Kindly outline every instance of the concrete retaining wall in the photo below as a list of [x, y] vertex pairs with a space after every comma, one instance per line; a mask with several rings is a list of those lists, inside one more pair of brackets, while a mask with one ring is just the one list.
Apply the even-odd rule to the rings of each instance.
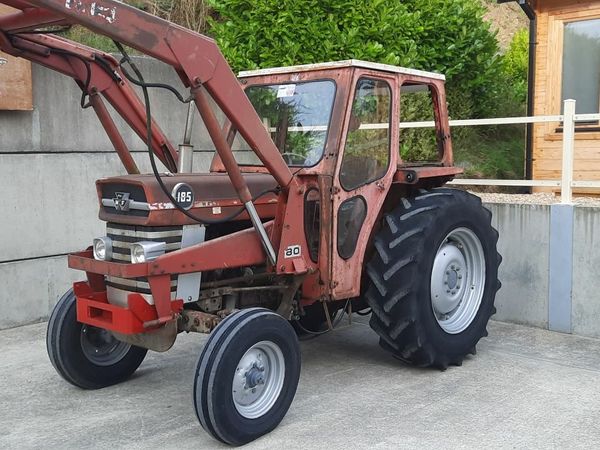
[[[0, 158], [3, 213], [0, 220], [0, 330], [45, 319], [59, 297], [81, 273], [67, 269], [65, 254], [88, 247], [92, 237], [103, 234], [104, 224], [97, 220], [98, 208], [94, 182], [97, 178], [125, 173], [93, 111], [79, 109], [79, 93], [72, 80], [39, 67], [34, 67], [34, 112], [0, 112]], [[493, 213], [493, 224], [500, 231], [499, 250], [504, 259], [499, 272], [503, 286], [498, 295], [495, 319], [549, 328], [549, 259], [551, 206], [536, 205], [488, 204]], [[573, 209], [572, 288], [568, 304], [571, 309], [571, 330], [576, 334], [600, 337], [600, 299], [600, 280], [597, 275], [600, 264], [600, 239], [593, 233], [600, 228], [600, 208], [577, 208]], [[153, 113], [172, 142], [180, 142], [187, 107], [178, 103], [168, 92], [152, 92]], [[197, 149], [196, 170], [207, 170], [213, 148], [201, 122], [197, 119], [193, 141]], [[176, 75], [168, 67], [142, 58], [140, 63], [148, 81], [166, 82], [182, 88]], [[131, 131], [125, 130], [124, 135], [141, 169], [149, 170], [144, 144]]]
[[[500, 267], [499, 277], [503, 285], [496, 298], [497, 313], [493, 318], [503, 321], [518, 323], [591, 337], [600, 337], [600, 278], [599, 274], [600, 260], [600, 208], [563, 205], [550, 205], [488, 204], [488, 208], [493, 212], [493, 222], [500, 234], [498, 248], [504, 259]], [[551, 220], [553, 208], [562, 211]], [[572, 265], [566, 264], [557, 264], [557, 261], [572, 261]], [[556, 236], [564, 236], [566, 230], [568, 234], [565, 239], [556, 239]], [[568, 228], [572, 222], [572, 231]]]
[[579, 335], [600, 337], [600, 208], [575, 208], [573, 236], [574, 234], [572, 309], [572, 332]]
[[[70, 78], [33, 65], [34, 110], [30, 112], [0, 111], [0, 191], [2, 195], [0, 228], [0, 329], [16, 326], [45, 319], [59, 297], [81, 273], [67, 269], [66, 254], [89, 246], [91, 237], [103, 234], [104, 224], [98, 220], [98, 204], [94, 183], [96, 179], [126, 173], [92, 109], [80, 110], [80, 90]], [[169, 92], [151, 90], [153, 113], [167, 136], [176, 144], [181, 140], [188, 105], [182, 105]], [[146, 58], [138, 58], [138, 63], [148, 81], [168, 83], [185, 92], [178, 77], [170, 67]], [[207, 170], [214, 147], [198, 117], [194, 129], [193, 142], [196, 149], [195, 170]], [[150, 171], [145, 145], [117, 116], [113, 114], [141, 170]]]
[[499, 231], [498, 251], [504, 257], [498, 275], [503, 285], [496, 298], [497, 314], [493, 317], [498, 320], [531, 325], [543, 328], [548, 327], [548, 273], [549, 257], [548, 253], [550, 233], [550, 207], [546, 205], [487, 204], [493, 215], [492, 225]]

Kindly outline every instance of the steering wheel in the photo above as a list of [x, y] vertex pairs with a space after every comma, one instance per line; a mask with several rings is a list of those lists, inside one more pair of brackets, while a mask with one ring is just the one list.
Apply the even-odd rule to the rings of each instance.
[[[305, 155], [297, 154], [299, 153], [289, 152], [280, 153], [288, 165], [300, 164], [304, 164], [306, 158]], [[296, 159], [296, 161], [293, 160]]]

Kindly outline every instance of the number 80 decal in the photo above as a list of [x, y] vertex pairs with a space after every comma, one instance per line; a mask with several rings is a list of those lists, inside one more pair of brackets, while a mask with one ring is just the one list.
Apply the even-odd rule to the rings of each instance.
[[285, 250], [284, 254], [284, 258], [290, 258], [297, 257], [301, 255], [301, 246], [299, 245], [289, 245]]

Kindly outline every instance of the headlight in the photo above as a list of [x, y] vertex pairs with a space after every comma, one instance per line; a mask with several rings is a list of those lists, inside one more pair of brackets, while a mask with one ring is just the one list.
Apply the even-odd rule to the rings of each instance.
[[166, 246], [165, 242], [142, 241], [142, 242], [134, 243], [131, 248], [131, 263], [142, 263], [150, 261], [155, 259], [165, 253]]
[[93, 239], [93, 255], [96, 260], [110, 260], [112, 256], [112, 240], [108, 237], [101, 237]]

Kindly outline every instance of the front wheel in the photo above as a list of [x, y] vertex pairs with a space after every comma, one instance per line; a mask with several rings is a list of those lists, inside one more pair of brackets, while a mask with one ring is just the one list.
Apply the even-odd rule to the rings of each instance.
[[250, 308], [227, 317], [211, 334], [203, 349], [196, 367], [194, 387], [194, 405], [197, 416], [203, 428], [216, 439], [231, 445], [243, 445], [271, 431], [280, 423], [290, 406], [295, 394], [300, 374], [300, 352], [297, 338], [291, 325], [284, 319], [271, 311], [261, 308]]
[[68, 382], [83, 389], [97, 389], [119, 383], [132, 375], [142, 362], [148, 350], [118, 341], [111, 333], [103, 329], [79, 323], [76, 314], [76, 298], [71, 288], [61, 298], [55, 307], [49, 319], [46, 338], [47, 350], [51, 363], [59, 374]]
[[403, 200], [402, 205], [386, 216], [387, 227], [382, 228], [374, 242], [376, 253], [367, 266], [368, 284], [365, 296], [373, 312], [370, 325], [380, 335], [380, 344], [399, 358], [420, 366], [432, 366], [444, 369], [450, 364], [459, 365], [468, 353], [474, 354], [477, 342], [487, 334], [486, 327], [490, 317], [495, 312], [494, 303], [495, 295], [500, 286], [497, 276], [501, 258], [496, 249], [498, 234], [491, 225], [491, 213], [482, 206], [479, 198], [463, 191], [451, 189], [434, 189]]

